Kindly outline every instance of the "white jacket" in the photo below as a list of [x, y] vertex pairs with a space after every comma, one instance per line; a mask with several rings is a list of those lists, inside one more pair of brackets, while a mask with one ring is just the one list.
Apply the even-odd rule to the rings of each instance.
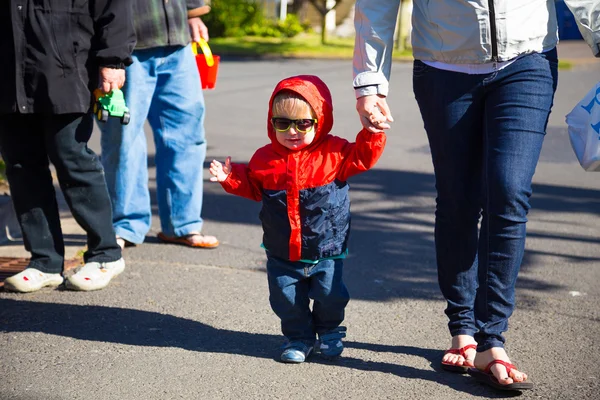
[[[437, 61], [454, 64], [486, 63], [509, 60], [523, 54], [551, 50], [558, 43], [558, 32], [555, 5], [555, 0], [413, 0], [412, 29], [412, 46], [415, 59], [427, 61]], [[357, 0], [355, 8], [355, 21], [356, 37], [354, 59], [354, 86], [357, 98], [369, 94], [387, 95], [394, 35], [400, 0]], [[574, 14], [580, 30], [596, 57], [600, 57], [600, 0], [564, 0]]]

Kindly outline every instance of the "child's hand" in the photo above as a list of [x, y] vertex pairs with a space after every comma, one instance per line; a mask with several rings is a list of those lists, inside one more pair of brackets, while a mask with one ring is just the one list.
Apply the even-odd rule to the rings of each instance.
[[224, 167], [219, 161], [213, 160], [211, 163], [209, 170], [212, 176], [209, 181], [216, 182], [222, 182], [226, 180], [231, 171], [231, 157], [227, 157]]

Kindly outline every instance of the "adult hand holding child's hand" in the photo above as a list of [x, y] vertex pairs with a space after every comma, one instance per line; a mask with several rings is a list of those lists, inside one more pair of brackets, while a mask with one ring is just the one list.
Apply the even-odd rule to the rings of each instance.
[[371, 132], [381, 132], [385, 129], [389, 129], [390, 125], [389, 122], [393, 122], [393, 118], [385, 97], [378, 95], [369, 95], [358, 98], [357, 101], [356, 108], [360, 117], [361, 122], [364, 127]]
[[214, 176], [210, 178], [210, 181], [215, 182], [222, 182], [226, 180], [231, 171], [231, 157], [227, 157], [226, 162], [225, 160], [225, 165], [216, 160], [212, 160], [209, 170], [209, 172]]

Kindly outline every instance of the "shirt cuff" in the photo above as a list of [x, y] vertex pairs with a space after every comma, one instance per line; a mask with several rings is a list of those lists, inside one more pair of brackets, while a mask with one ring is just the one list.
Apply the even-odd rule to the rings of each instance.
[[377, 85], [373, 85], [358, 87], [354, 87], [356, 99], [369, 95], [381, 95], [387, 97], [389, 90], [389, 85], [385, 84], [381, 84]]
[[202, 6], [200, 7], [188, 10], [187, 14], [188, 18], [192, 18], [199, 17], [206, 14], [210, 11], [211, 7], [209, 6]]

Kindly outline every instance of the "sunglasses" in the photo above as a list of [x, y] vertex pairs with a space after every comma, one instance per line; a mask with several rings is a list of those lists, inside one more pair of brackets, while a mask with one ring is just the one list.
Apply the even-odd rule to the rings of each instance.
[[296, 131], [302, 133], [306, 133], [310, 131], [318, 121], [315, 119], [292, 119], [277, 117], [272, 117], [271, 121], [274, 128], [277, 132], [287, 132], [293, 124]]

